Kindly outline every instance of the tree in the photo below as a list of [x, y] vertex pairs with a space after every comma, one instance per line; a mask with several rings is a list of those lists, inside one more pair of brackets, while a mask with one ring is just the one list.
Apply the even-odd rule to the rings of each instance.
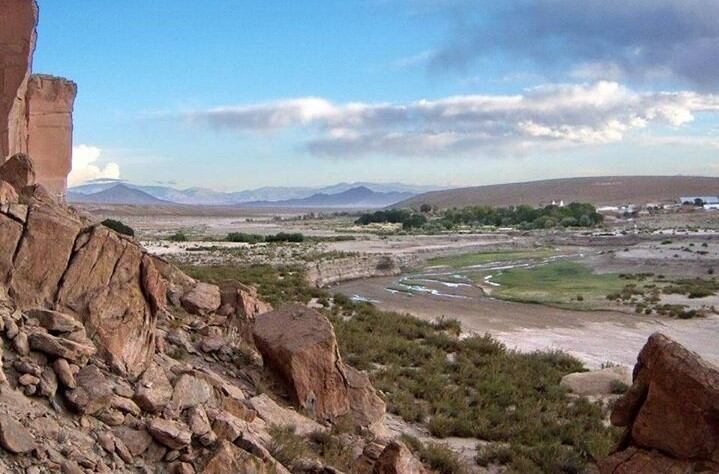
[[433, 207], [429, 204], [425, 203], [420, 206], [420, 212], [424, 213], [428, 213], [431, 212], [432, 208]]
[[704, 203], [703, 199], [699, 198], [695, 198], [694, 201], [694, 205], [698, 207], [700, 207], [704, 206], [705, 203]]
[[101, 222], [102, 225], [111, 229], [121, 234], [127, 235], [133, 237], [135, 233], [133, 229], [122, 222], [117, 220], [111, 219], [107, 219]]

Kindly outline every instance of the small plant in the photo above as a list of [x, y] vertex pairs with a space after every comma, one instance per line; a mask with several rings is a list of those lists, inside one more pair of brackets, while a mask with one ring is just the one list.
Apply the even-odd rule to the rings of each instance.
[[610, 384], [610, 391], [612, 394], [619, 395], [626, 393], [629, 389], [629, 386], [623, 382], [618, 380], [613, 380]]
[[135, 233], [133, 229], [122, 222], [117, 220], [111, 219], [105, 219], [101, 224], [106, 227], [110, 228], [118, 233], [129, 236], [134, 237]]
[[268, 448], [273, 457], [284, 466], [290, 468], [296, 460], [309, 456], [311, 452], [309, 445], [306, 440], [296, 433], [294, 426], [282, 426], [272, 425], [269, 430], [272, 440]]

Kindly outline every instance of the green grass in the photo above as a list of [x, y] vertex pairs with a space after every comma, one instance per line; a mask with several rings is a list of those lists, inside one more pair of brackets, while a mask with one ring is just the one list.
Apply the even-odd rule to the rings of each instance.
[[499, 262], [533, 259], [540, 259], [549, 257], [557, 254], [554, 250], [547, 248], [542, 248], [538, 249], [516, 250], [506, 250], [464, 254], [453, 256], [433, 258], [427, 261], [427, 265], [432, 266], [446, 266], [454, 268], [462, 268], [470, 266]]
[[616, 274], [598, 274], [580, 263], [568, 261], [558, 261], [532, 268], [511, 269], [495, 275], [492, 280], [501, 286], [492, 289], [492, 295], [502, 299], [530, 303], [548, 304], [577, 309], [599, 309], [607, 306], [607, 295], [621, 291], [626, 283]]
[[[374, 305], [353, 303], [349, 298], [336, 295], [334, 309], [324, 311], [333, 323], [341, 353], [346, 362], [368, 373], [373, 383], [386, 399], [389, 411], [429, 429], [438, 438], [451, 436], [470, 437], [508, 445], [507, 451], [500, 458], [512, 472], [582, 472], [586, 466], [607, 455], [617, 442], [619, 431], [602, 424], [606, 413], [601, 406], [584, 400], [572, 400], [559, 385], [563, 375], [585, 369], [579, 361], [561, 352], [520, 353], [510, 350], [489, 336], [458, 338], [458, 322], [444, 319], [432, 323], [401, 314], [379, 311]], [[258, 286], [260, 295], [274, 304], [293, 301], [306, 302], [312, 295], [328, 297], [326, 292], [309, 288], [300, 269], [294, 268], [275, 269], [267, 265], [245, 267], [219, 266], [184, 267], [191, 276], [215, 283], [237, 281]], [[347, 451], [328, 438], [317, 437], [301, 440], [290, 429], [276, 432], [273, 452], [287, 464], [310, 451], [346, 472], [353, 472]], [[413, 449], [425, 463], [440, 473], [462, 473], [455, 455], [440, 444], [414, 445]]]

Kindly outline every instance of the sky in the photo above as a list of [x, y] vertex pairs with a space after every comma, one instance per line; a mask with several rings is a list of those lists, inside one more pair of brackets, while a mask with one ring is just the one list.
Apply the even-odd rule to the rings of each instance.
[[75, 106], [72, 186], [98, 178], [121, 178], [140, 184], [164, 184], [182, 188], [199, 186], [228, 191], [269, 186], [317, 186], [349, 181], [398, 182], [454, 187], [576, 176], [650, 174], [719, 175], [719, 2], [712, 0], [351, 0], [256, 1], [252, 0], [124, 0], [115, 2], [38, 0], [41, 10], [33, 72], [59, 74], [78, 82], [79, 91]]

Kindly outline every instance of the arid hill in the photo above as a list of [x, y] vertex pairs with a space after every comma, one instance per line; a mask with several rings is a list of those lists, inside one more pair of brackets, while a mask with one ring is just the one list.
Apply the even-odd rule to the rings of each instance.
[[593, 203], [598, 206], [623, 204], [627, 203], [642, 204], [653, 202], [677, 201], [681, 196], [704, 195], [719, 195], [719, 178], [683, 176], [615, 176], [613, 177], [590, 177], [557, 179], [462, 188], [425, 193], [399, 203], [392, 207], [418, 207], [425, 203], [440, 208], [449, 208], [475, 205], [504, 206], [526, 204], [536, 206], [562, 200], [567, 203], [573, 201]]

